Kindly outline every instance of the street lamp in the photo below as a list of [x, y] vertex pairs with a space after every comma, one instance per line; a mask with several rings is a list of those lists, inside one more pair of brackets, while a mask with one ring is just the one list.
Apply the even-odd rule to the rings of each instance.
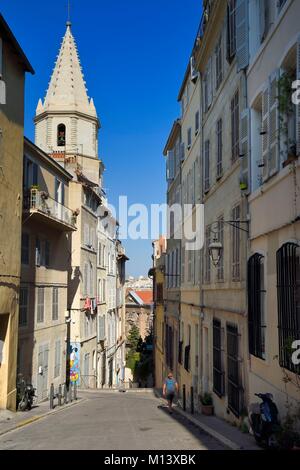
[[[214, 266], [218, 268], [223, 252], [224, 248], [222, 244], [219, 240], [218, 232], [212, 228], [211, 229], [212, 234], [213, 232], [214, 238], [210, 244], [208, 248], [209, 255]], [[219, 229], [220, 224], [226, 224], [231, 226], [236, 229], [244, 232], [249, 234], [249, 220], [245, 221], [217, 221], [212, 224], [212, 226], [217, 225]], [[246, 228], [243, 228], [242, 225], [246, 225]]]
[[222, 256], [223, 250], [223, 246], [221, 242], [215, 237], [213, 241], [209, 246], [209, 255], [211, 259], [214, 266], [217, 267], [219, 264]]

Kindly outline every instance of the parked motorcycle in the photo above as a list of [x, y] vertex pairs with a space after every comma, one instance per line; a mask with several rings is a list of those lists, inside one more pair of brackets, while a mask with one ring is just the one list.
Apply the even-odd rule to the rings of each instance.
[[254, 403], [249, 406], [249, 417], [250, 425], [254, 435], [256, 442], [260, 445], [271, 449], [275, 449], [279, 447], [278, 436], [281, 430], [278, 413], [278, 409], [273, 400], [273, 395], [269, 393], [265, 394], [254, 394], [263, 401], [260, 403]]
[[17, 409], [20, 411], [30, 411], [32, 408], [35, 395], [35, 389], [31, 384], [27, 384], [23, 378], [19, 378], [19, 380], [17, 384]]

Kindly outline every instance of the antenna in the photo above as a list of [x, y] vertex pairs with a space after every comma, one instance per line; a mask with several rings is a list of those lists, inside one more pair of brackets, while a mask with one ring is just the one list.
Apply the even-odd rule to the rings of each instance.
[[71, 26], [71, 4], [70, 0], [67, 0], [67, 26]]

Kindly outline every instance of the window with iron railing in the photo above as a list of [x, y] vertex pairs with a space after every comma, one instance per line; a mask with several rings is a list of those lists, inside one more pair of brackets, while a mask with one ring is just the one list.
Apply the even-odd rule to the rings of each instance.
[[239, 352], [239, 338], [238, 329], [236, 325], [227, 324], [227, 372], [228, 376], [227, 379], [228, 401], [228, 407], [236, 416], [240, 416], [241, 406], [241, 392], [242, 390], [240, 382]]
[[265, 323], [264, 314], [265, 296], [266, 292], [264, 286], [264, 257], [259, 254], [255, 254], [248, 260], [248, 319], [249, 341], [249, 353], [261, 359], [265, 359]]
[[285, 243], [277, 253], [277, 288], [278, 310], [279, 355], [279, 360], [280, 366], [299, 375], [300, 373], [300, 365], [295, 365], [292, 361], [292, 355], [294, 351], [292, 347], [293, 342], [300, 340], [300, 247], [294, 243]]
[[218, 319], [214, 319], [213, 324], [213, 389], [216, 394], [221, 398], [224, 394], [224, 373], [222, 359], [223, 352], [222, 349], [222, 334], [221, 323]]

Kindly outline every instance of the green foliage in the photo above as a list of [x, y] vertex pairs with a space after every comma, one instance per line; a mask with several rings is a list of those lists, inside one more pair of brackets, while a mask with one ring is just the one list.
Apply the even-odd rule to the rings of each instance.
[[137, 326], [133, 325], [133, 326], [130, 331], [128, 338], [128, 343], [130, 350], [135, 351], [137, 351], [140, 340], [141, 342], [140, 332]]
[[131, 351], [128, 353], [126, 366], [132, 371], [133, 375], [135, 375], [137, 370], [138, 365], [140, 360], [140, 353], [138, 352]]
[[200, 397], [202, 405], [207, 406], [212, 406], [213, 404], [213, 402], [211, 394], [207, 393], [206, 393], [202, 396]]

